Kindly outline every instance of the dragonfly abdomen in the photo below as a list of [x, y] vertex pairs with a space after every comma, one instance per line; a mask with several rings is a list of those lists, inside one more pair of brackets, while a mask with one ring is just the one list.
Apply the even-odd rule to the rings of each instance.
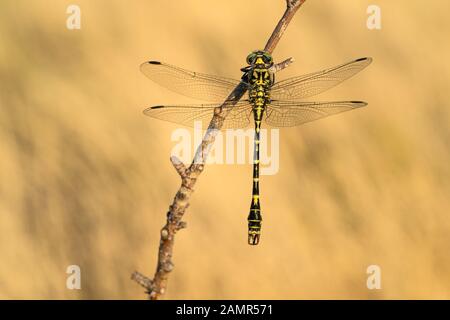
[[262, 119], [266, 106], [270, 101], [270, 94], [269, 90], [270, 86], [270, 78], [266, 78], [263, 73], [254, 72], [253, 74], [257, 81], [254, 81], [254, 85], [249, 92], [249, 99], [252, 104], [252, 108], [254, 117], [255, 125], [254, 146], [253, 169], [253, 179], [252, 196], [250, 208], [250, 212], [248, 218], [248, 243], [251, 245], [257, 245], [260, 239], [262, 218], [261, 212], [259, 186], [260, 142], [260, 132]]
[[255, 102], [253, 109], [255, 124], [254, 146], [253, 167], [252, 200], [251, 198], [250, 212], [248, 218], [248, 243], [251, 245], [257, 245], [259, 242], [261, 231], [261, 224], [262, 220], [260, 203], [259, 184], [259, 167], [260, 159], [259, 155], [260, 153], [260, 132], [262, 115], [265, 107], [265, 103], [260, 104]]

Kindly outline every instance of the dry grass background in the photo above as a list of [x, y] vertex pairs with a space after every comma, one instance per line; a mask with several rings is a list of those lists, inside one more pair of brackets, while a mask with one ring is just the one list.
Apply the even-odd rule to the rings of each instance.
[[[361, 99], [371, 104], [366, 108], [280, 132], [281, 152], [279, 174], [262, 178], [263, 237], [260, 247], [246, 245], [246, 220], [250, 199], [251, 165], [214, 165], [207, 168], [198, 185], [185, 219], [189, 227], [178, 234], [174, 261], [176, 265], [169, 284], [168, 298], [450, 298], [450, 168], [448, 89], [450, 44], [448, 40], [450, 2], [438, 0], [423, 2], [377, 0], [383, 15], [383, 30], [371, 32], [365, 28], [367, 1], [308, 0], [296, 17], [273, 55], [279, 60], [293, 55], [297, 62], [277, 78], [314, 71], [363, 56], [374, 56], [374, 63], [361, 74], [319, 98], [324, 99]], [[70, 31], [65, 28], [67, 1], [6, 1], [0, 4], [0, 298], [65, 299], [144, 298], [142, 289], [130, 280], [131, 271], [137, 269], [151, 275], [155, 269], [159, 231], [164, 222], [166, 209], [180, 181], [168, 160], [171, 148], [170, 134], [177, 126], [142, 116], [141, 110], [148, 105], [191, 101], [150, 83], [139, 71], [139, 63], [153, 58], [198, 71], [237, 77], [249, 51], [263, 46], [284, 9], [284, 0], [243, 1], [148, 1], [77, 1], [82, 11], [82, 30]], [[369, 291], [366, 287], [366, 267], [377, 263], [382, 269], [382, 291]], [[78, 264], [82, 270], [82, 290], [69, 291], [65, 287], [67, 265]]]

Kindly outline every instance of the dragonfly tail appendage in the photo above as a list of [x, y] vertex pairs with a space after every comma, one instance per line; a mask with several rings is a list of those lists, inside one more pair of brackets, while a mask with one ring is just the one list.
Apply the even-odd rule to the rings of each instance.
[[[262, 218], [261, 220], [260, 210], [256, 211], [251, 210], [248, 221], [248, 244], [251, 245], [258, 245], [259, 243], [261, 232], [261, 224]], [[254, 215], [254, 219], [250, 219], [250, 216]]]

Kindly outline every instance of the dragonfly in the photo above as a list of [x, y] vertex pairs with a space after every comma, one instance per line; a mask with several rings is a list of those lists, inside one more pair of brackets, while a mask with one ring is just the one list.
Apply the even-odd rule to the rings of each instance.
[[[157, 61], [149, 61], [142, 64], [140, 68], [144, 75], [156, 83], [179, 94], [195, 99], [207, 101], [209, 103], [190, 105], [160, 105], [150, 107], [144, 110], [144, 114], [151, 117], [191, 127], [195, 121], [200, 121], [204, 124], [209, 124], [217, 108], [228, 108], [227, 115], [223, 121], [222, 129], [239, 129], [246, 128], [253, 120], [254, 126], [252, 198], [248, 218], [248, 244], [257, 245], [260, 241], [262, 221], [259, 184], [260, 144], [260, 132], [262, 123], [271, 127], [292, 127], [332, 115], [366, 106], [367, 102], [357, 101], [308, 102], [303, 99], [317, 95], [339, 84], [353, 76], [369, 65], [373, 61], [370, 57], [361, 58], [330, 68], [304, 75], [297, 76], [276, 82], [273, 70], [274, 62], [271, 54], [262, 50], [257, 50], [250, 53], [246, 58], [247, 66], [241, 69], [243, 74], [240, 80], [195, 72]], [[231, 94], [239, 85], [247, 91], [247, 96], [232, 104], [224, 104]]]

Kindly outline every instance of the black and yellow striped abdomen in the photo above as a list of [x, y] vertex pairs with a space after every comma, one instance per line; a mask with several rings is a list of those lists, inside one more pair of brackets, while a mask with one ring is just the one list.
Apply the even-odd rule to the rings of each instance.
[[261, 225], [262, 219], [260, 203], [259, 183], [260, 145], [260, 135], [261, 123], [267, 104], [270, 103], [270, 88], [273, 81], [273, 77], [267, 68], [255, 68], [249, 71], [248, 80], [252, 88], [249, 91], [249, 99], [252, 104], [255, 124], [254, 146], [253, 169], [253, 178], [252, 197], [249, 216], [248, 217], [248, 243], [251, 245], [257, 245], [259, 242], [261, 231]]

